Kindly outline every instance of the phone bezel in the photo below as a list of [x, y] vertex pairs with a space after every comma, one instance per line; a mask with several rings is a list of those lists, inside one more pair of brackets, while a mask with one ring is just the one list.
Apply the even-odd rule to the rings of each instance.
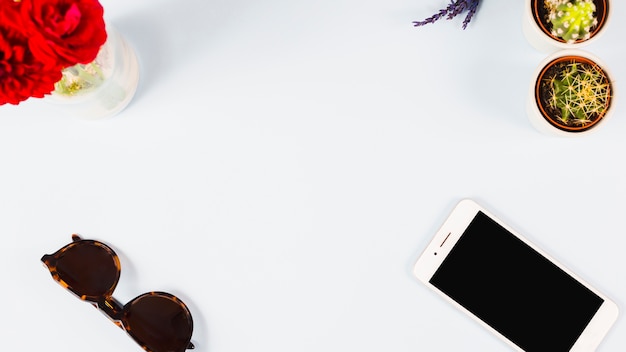
[[479, 211], [485, 214], [557, 266], [604, 300], [600, 308], [570, 351], [584, 351], [595, 350], [616, 320], [620, 310], [615, 303], [527, 239], [472, 200], [464, 199], [456, 206], [419, 258], [414, 267], [414, 274], [417, 279], [493, 333], [512, 347], [519, 351], [523, 350], [444, 293], [432, 285], [429, 281]]

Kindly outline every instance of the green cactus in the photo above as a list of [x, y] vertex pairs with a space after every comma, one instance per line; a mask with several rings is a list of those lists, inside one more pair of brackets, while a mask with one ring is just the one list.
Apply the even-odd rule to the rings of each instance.
[[608, 107], [611, 91], [611, 87], [606, 75], [602, 69], [596, 65], [585, 63], [575, 62], [563, 63], [563, 69], [549, 77], [548, 81], [550, 89], [549, 102], [550, 107], [560, 112], [559, 120], [566, 125], [570, 126], [573, 125], [578, 126], [585, 125], [602, 116]]
[[584, 40], [589, 39], [592, 29], [599, 23], [595, 15], [596, 7], [592, 0], [553, 0], [546, 2], [546, 6], [550, 9], [549, 19], [552, 24], [552, 35], [561, 38], [568, 43], [572, 43], [578, 40]]

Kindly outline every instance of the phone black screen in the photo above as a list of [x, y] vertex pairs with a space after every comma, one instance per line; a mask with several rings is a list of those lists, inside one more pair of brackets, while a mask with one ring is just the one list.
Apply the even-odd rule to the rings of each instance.
[[525, 351], [555, 352], [569, 351], [604, 301], [572, 277], [483, 213], [479, 212], [430, 280], [432, 284]]

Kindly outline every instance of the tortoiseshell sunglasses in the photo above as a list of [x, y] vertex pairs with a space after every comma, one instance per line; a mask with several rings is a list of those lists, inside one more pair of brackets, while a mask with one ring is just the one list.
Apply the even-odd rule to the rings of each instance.
[[83, 300], [89, 302], [104, 313], [117, 325], [124, 330], [145, 350], [151, 352], [183, 352], [187, 349], [194, 349], [194, 345], [190, 342], [193, 329], [193, 322], [189, 309], [180, 299], [168, 293], [162, 292], [151, 292], [140, 295], [123, 306], [111, 296], [119, 280], [121, 268], [118, 256], [110, 247], [98, 241], [81, 239], [78, 235], [72, 235], [72, 242], [51, 255], [44, 255], [41, 260], [48, 268], [54, 280]]

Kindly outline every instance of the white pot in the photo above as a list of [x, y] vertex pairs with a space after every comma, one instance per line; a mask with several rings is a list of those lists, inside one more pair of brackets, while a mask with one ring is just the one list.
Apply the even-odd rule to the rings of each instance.
[[541, 23], [540, 19], [542, 14], [544, 0], [525, 0], [525, 6], [523, 18], [523, 31], [525, 36], [531, 45], [540, 51], [547, 52], [551, 52], [562, 49], [574, 49], [581, 48], [597, 40], [604, 32], [609, 21], [612, 7], [611, 0], [595, 0], [596, 6], [596, 15], [598, 20], [598, 24], [592, 32], [589, 39], [577, 41], [573, 43], [568, 43], [552, 35], [551, 30]]
[[[604, 125], [611, 116], [613, 112], [615, 104], [615, 82], [610, 72], [606, 69], [606, 65], [597, 57], [585, 51], [574, 49], [569, 49], [556, 52], [545, 58], [537, 68], [533, 76], [530, 86], [527, 102], [527, 115], [532, 125], [541, 132], [551, 135], [573, 137], [585, 135], [596, 131], [599, 127]], [[609, 102], [603, 115], [600, 119], [584, 127], [565, 127], [553, 122], [541, 108], [538, 101], [539, 91], [540, 77], [551, 63], [561, 60], [567, 57], [576, 57], [580, 58], [584, 61], [590, 61], [599, 66], [608, 78], [610, 84], [609, 93]]]

